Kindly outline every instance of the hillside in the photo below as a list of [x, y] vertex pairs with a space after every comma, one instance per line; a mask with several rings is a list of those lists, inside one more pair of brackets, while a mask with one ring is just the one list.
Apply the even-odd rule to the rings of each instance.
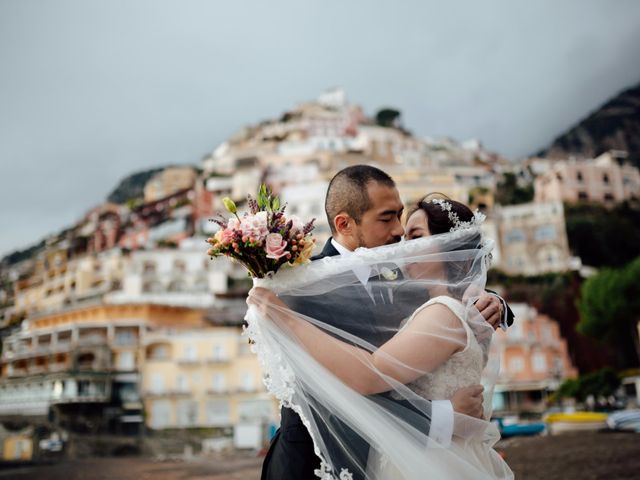
[[640, 166], [640, 83], [617, 95], [566, 132], [559, 136], [546, 148], [537, 153], [536, 156], [556, 158], [571, 155], [588, 158], [593, 158], [598, 155], [609, 150], [626, 150], [629, 154], [629, 158], [635, 165]]
[[124, 204], [129, 200], [143, 197], [143, 190], [146, 183], [152, 176], [161, 171], [166, 167], [156, 168], [143, 171], [137, 172], [128, 176], [121, 180], [117, 187], [111, 192], [107, 198], [107, 201], [119, 204]]

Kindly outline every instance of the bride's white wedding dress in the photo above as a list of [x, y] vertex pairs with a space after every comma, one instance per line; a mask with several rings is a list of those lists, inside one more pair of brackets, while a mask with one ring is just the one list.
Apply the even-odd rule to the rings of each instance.
[[[483, 350], [466, 319], [465, 306], [459, 301], [447, 296], [439, 296], [430, 300], [416, 310], [406, 322], [404, 326], [408, 325], [421, 310], [436, 303], [445, 305], [459, 318], [466, 333], [466, 345], [462, 350], [452, 355], [447, 361], [432, 372], [408, 384], [407, 387], [423, 398], [431, 400], [450, 399], [458, 389], [480, 383], [485, 358]], [[492, 447], [501, 438], [494, 424], [488, 424], [483, 432], [479, 432], [473, 439], [462, 440], [454, 436], [451, 446], [439, 448], [425, 448], [425, 455], [431, 456], [430, 463], [440, 464], [438, 480], [455, 479], [471, 479], [476, 480], [481, 478], [494, 479], [513, 478], [513, 474], [506, 463]], [[401, 480], [405, 476], [383, 456], [373, 451], [368, 462], [368, 478], [379, 480]], [[393, 392], [392, 396], [399, 398], [399, 394]]]
[[[300, 308], [300, 312], [276, 305], [262, 309], [252, 304], [248, 311], [246, 332], [263, 368], [265, 385], [285, 406], [295, 411], [308, 431], [321, 466], [314, 474], [325, 480], [367, 479], [372, 480], [441, 480], [514, 478], [512, 472], [492, 447], [499, 437], [496, 427], [486, 421], [455, 414], [453, 442], [449, 445], [439, 445], [429, 437], [428, 421], [433, 412], [431, 400], [448, 399], [461, 387], [484, 382], [490, 389], [497, 367], [497, 356], [486, 351], [485, 343], [490, 344], [491, 329], [467, 298], [461, 302], [447, 296], [434, 298], [419, 309], [438, 303], [445, 305], [460, 319], [460, 326], [449, 326], [445, 329], [406, 329], [403, 344], [419, 349], [428, 336], [439, 337], [443, 346], [448, 341], [462, 348], [430, 373], [423, 369], [420, 377], [407, 385], [385, 372], [410, 369], [411, 356], [391, 345], [385, 351], [381, 339], [393, 338], [402, 327], [397, 323], [407, 316], [406, 309], [423, 303], [425, 292], [439, 286], [455, 292], [479, 292], [484, 290], [488, 256], [493, 243], [484, 241], [476, 227], [371, 249], [359, 249], [346, 257], [327, 257], [293, 269], [281, 269], [274, 278], [256, 281], [256, 285], [266, 287]], [[359, 379], [368, 378], [376, 391], [389, 387], [389, 393], [382, 396], [368, 395], [370, 384], [364, 385], [362, 394], [343, 378], [343, 367], [351, 363], [358, 368]], [[379, 272], [390, 285], [387, 296], [379, 291], [382, 302], [370, 306], [375, 284], [367, 291], [359, 275], [363, 270], [370, 280], [383, 283], [371, 272]], [[402, 282], [393, 285], [393, 275], [384, 275], [384, 269], [390, 264], [408, 267]], [[447, 271], [444, 277], [429, 277], [431, 266], [436, 272]], [[296, 439], [294, 430], [283, 434], [291, 434], [292, 449]], [[384, 349], [380, 357], [372, 358], [377, 348]], [[405, 324], [414, 321], [416, 310]]]

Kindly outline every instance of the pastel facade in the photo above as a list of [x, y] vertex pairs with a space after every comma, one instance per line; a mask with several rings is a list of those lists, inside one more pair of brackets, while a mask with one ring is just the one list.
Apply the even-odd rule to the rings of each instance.
[[145, 407], [147, 427], [155, 429], [198, 427], [232, 427], [242, 422], [253, 422], [266, 425], [274, 422], [277, 417], [277, 405], [273, 398], [266, 392], [256, 357], [249, 351], [247, 339], [240, 336], [240, 329], [236, 327], [220, 327], [182, 332], [160, 333], [146, 337], [146, 361], [142, 374], [143, 380], [142, 389]]
[[550, 272], [558, 272], [570, 270], [573, 264], [568, 245], [563, 205], [559, 201], [550, 203], [530, 203], [518, 205], [498, 207], [496, 211], [496, 221], [498, 225], [499, 240], [502, 260], [499, 267], [509, 274], [535, 275]]
[[143, 303], [151, 303], [198, 308], [207, 308], [212, 306], [215, 300], [214, 295], [226, 293], [229, 289], [229, 276], [234, 270], [233, 265], [228, 260], [221, 258], [212, 260], [206, 256], [205, 238], [201, 238], [199, 243], [188, 241], [190, 248], [143, 250], [131, 252], [123, 271], [121, 288], [105, 296], [105, 301], [112, 304]]
[[59, 419], [74, 417], [77, 406], [94, 405], [94, 411], [99, 413], [94, 422], [103, 431], [135, 431], [144, 422], [152, 429], [202, 427], [231, 428], [240, 423], [251, 423], [266, 426], [277, 422], [277, 405], [263, 385], [261, 369], [239, 327], [214, 327], [204, 321], [204, 311], [197, 309], [148, 304], [97, 305], [30, 318], [22, 330], [8, 336], [3, 343], [3, 352], [0, 358], [0, 418], [21, 416]]
[[549, 317], [538, 312], [532, 307], [526, 304], [514, 303], [510, 305], [517, 319], [507, 332], [498, 330], [494, 342], [500, 361], [500, 372], [496, 387], [494, 399], [494, 408], [499, 411], [542, 411], [546, 406], [544, 401], [548, 393], [558, 388], [564, 380], [577, 376], [577, 371], [570, 358], [566, 341], [561, 335], [558, 323]]
[[144, 337], [153, 330], [178, 325], [182, 328], [203, 326], [203, 316], [200, 310], [152, 305], [96, 305], [88, 307], [59, 311], [53, 314], [35, 316], [23, 322], [23, 328], [5, 338], [0, 359], [0, 415], [48, 417], [52, 409], [62, 411], [72, 404], [97, 404], [106, 406], [116, 398], [119, 403], [121, 416], [139, 415], [142, 406], [139, 395], [140, 371], [144, 361]]
[[42, 256], [36, 260], [34, 269], [14, 284], [14, 306], [15, 310], [29, 315], [41, 312], [53, 311], [79, 302], [98, 298], [114, 288], [119, 288], [125, 261], [125, 257], [119, 249], [113, 249], [95, 254], [76, 257], [70, 257], [67, 248], [53, 248], [44, 252]]
[[567, 160], [554, 162], [546, 172], [536, 178], [534, 184], [536, 202], [553, 202], [560, 201], [573, 203], [584, 202], [592, 202], [611, 205], [625, 201], [640, 199], [640, 170], [627, 163], [619, 164], [612, 153], [608, 152], [593, 160]]

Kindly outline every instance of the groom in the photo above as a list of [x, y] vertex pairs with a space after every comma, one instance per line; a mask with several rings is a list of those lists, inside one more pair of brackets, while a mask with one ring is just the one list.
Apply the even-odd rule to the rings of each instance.
[[[329, 256], [348, 255], [358, 247], [371, 248], [399, 242], [404, 234], [401, 218], [404, 208], [393, 180], [383, 171], [367, 165], [356, 165], [338, 172], [330, 182], [325, 203], [325, 209], [333, 236], [314, 260]], [[334, 326], [376, 345], [381, 345], [388, 340], [368, 326], [367, 318], [380, 317], [397, 325], [416, 307], [407, 305], [404, 312], [402, 306], [382, 305], [374, 300], [375, 288], [369, 280], [370, 272], [353, 271], [357, 280], [349, 290], [342, 289], [339, 294], [360, 300], [357, 311], [344, 311], [344, 306], [338, 311], [331, 300], [331, 292], [316, 298], [305, 297], [304, 304], [295, 304], [295, 299], [283, 299], [292, 309]], [[300, 418], [293, 410], [283, 407], [281, 413], [281, 425], [273, 439], [263, 465], [261, 480], [309, 480], [315, 478], [314, 470], [319, 468], [320, 462], [314, 452], [312, 439]], [[482, 387], [478, 385], [459, 389], [451, 399], [428, 402], [423, 408], [429, 416], [383, 394], [377, 395], [376, 401], [386, 405], [389, 410], [414, 410], [415, 425], [443, 446], [449, 444], [453, 433], [454, 412], [476, 417], [482, 416]], [[344, 456], [337, 445], [342, 441], [350, 443], [351, 453], [359, 456], [354, 460], [361, 465], [366, 464], [368, 449], [360, 437], [347, 426], [339, 422], [324, 427], [323, 439], [332, 453], [331, 457], [342, 463], [335, 468], [347, 467], [354, 475], [354, 480], [363, 478], [351, 464], [351, 459]], [[506, 328], [513, 320], [513, 315], [501, 298], [486, 292], [475, 304], [483, 317], [496, 328], [501, 325]], [[340, 438], [335, 447], [329, 441], [338, 431]]]

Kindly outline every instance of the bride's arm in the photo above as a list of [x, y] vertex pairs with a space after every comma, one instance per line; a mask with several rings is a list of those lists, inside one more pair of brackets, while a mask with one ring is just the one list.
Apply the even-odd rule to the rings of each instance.
[[390, 377], [404, 384], [408, 383], [443, 364], [454, 353], [463, 349], [466, 343], [466, 333], [457, 316], [446, 306], [439, 304], [433, 304], [421, 310], [408, 325], [373, 353], [335, 338], [296, 315], [274, 294], [269, 290], [255, 287], [250, 293], [248, 302], [258, 305], [270, 320], [284, 323], [302, 344], [306, 351], [341, 380], [359, 393], [367, 395], [391, 390], [393, 386], [386, 377]]

